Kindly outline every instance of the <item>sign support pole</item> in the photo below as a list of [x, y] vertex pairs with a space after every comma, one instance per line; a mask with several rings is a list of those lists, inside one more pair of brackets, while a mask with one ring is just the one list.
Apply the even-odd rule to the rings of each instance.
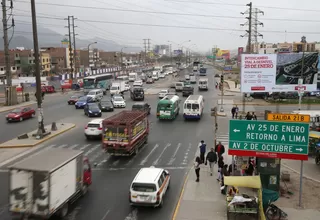
[[303, 185], [302, 187], [303, 181], [303, 162], [301, 159], [300, 177], [300, 181], [299, 196], [299, 207], [302, 207], [302, 191]]

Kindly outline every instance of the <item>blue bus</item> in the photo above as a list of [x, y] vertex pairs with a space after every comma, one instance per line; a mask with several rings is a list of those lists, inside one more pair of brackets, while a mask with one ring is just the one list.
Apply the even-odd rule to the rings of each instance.
[[113, 78], [113, 74], [103, 74], [99, 75], [85, 77], [83, 80], [83, 84], [84, 92], [86, 95], [90, 90], [95, 89], [102, 89], [104, 94], [106, 94], [106, 91], [109, 90], [110, 87], [112, 83]]
[[206, 71], [207, 69], [203, 67], [201, 67], [199, 71], [201, 77], [202, 76], [206, 76]]

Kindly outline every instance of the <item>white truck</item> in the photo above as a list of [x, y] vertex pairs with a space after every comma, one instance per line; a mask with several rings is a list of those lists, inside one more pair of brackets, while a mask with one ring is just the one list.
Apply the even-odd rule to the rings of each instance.
[[123, 94], [127, 89], [128, 91], [127, 86], [125, 81], [115, 81], [117, 82], [113, 82], [110, 88], [110, 92], [111, 96], [117, 94]]
[[208, 79], [206, 78], [200, 78], [198, 82], [198, 89], [201, 90], [208, 90]]
[[14, 216], [26, 219], [33, 217], [44, 219], [48, 219], [53, 215], [57, 215], [64, 219], [68, 214], [70, 205], [87, 192], [88, 186], [91, 186], [91, 167], [89, 161], [84, 155], [83, 151], [67, 149], [49, 149], [40, 152], [9, 166], [9, 210]]
[[157, 71], [153, 71], [152, 76], [152, 77], [155, 81], [158, 80], [159, 80], [159, 72]]
[[129, 74], [129, 81], [132, 82], [136, 81], [138, 78], [138, 74], [134, 72], [130, 73]]
[[191, 75], [190, 76], [190, 83], [195, 84], [197, 82], [196, 77], [197, 76]]

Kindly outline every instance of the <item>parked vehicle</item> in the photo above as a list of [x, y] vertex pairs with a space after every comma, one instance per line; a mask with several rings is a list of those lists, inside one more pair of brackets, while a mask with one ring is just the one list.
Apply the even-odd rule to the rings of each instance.
[[82, 96], [82, 98], [81, 96], [75, 104], [75, 108], [78, 109], [83, 109], [87, 103], [91, 103], [94, 102], [92, 98], [87, 96]]
[[51, 85], [43, 85], [45, 86], [41, 86], [41, 88], [42, 92], [49, 93], [55, 93], [56, 91], [55, 92], [55, 87]]
[[30, 107], [23, 107], [21, 108], [17, 108], [9, 112], [6, 116], [6, 118], [7, 122], [22, 121], [26, 119], [32, 118], [36, 116], [36, 113], [34, 109]]
[[185, 85], [183, 88], [182, 92], [182, 96], [184, 97], [188, 97], [189, 95], [193, 95], [194, 93], [194, 88], [190, 85]]
[[108, 118], [103, 120], [103, 127], [104, 133], [102, 141], [102, 147], [104, 151], [112, 155], [117, 156], [129, 156], [133, 154], [137, 154], [139, 150], [148, 141], [149, 129], [149, 123], [146, 112], [141, 111], [122, 111]]
[[133, 82], [138, 79], [138, 74], [134, 72], [130, 73], [129, 74], [129, 81], [132, 82]]
[[133, 101], [139, 100], [143, 101], [144, 99], [144, 91], [142, 87], [133, 87], [130, 91], [130, 96]]
[[113, 82], [110, 88], [110, 92], [111, 96], [117, 94], [123, 94], [126, 90], [127, 89], [126, 82], [124, 81], [115, 81], [117, 82]]
[[164, 197], [166, 193], [170, 186], [170, 175], [168, 171], [161, 168], [157, 168], [153, 167], [147, 168], [141, 168], [135, 177], [130, 187], [129, 200], [131, 205], [136, 206], [145, 206], [158, 207], [162, 207], [164, 203]]
[[70, 97], [68, 101], [69, 106], [70, 105], [73, 105], [77, 102], [80, 97], [82, 97], [82, 95], [74, 95]]
[[88, 103], [84, 108], [84, 114], [89, 117], [101, 117], [102, 115], [102, 113], [99, 105], [95, 103]]
[[102, 136], [102, 123], [103, 119], [94, 119], [87, 123], [86, 127], [85, 128], [84, 133], [86, 137], [86, 139], [97, 138], [101, 138]]
[[104, 111], [109, 112], [114, 111], [114, 108], [112, 102], [109, 100], [102, 100], [100, 101], [101, 111], [106, 112]]
[[206, 78], [201, 78], [200, 80], [199, 78], [198, 85], [198, 89], [201, 90], [208, 90], [208, 79]]
[[161, 99], [165, 97], [167, 94], [168, 96], [169, 90], [167, 89], [163, 90], [162, 89], [159, 93], [158, 97]]
[[189, 75], [185, 75], [185, 80], [188, 81], [190, 80], [190, 76]]
[[78, 199], [88, 191], [88, 187], [92, 184], [91, 172], [91, 166], [89, 160], [84, 155], [83, 151], [59, 148], [44, 150], [23, 159], [9, 167], [9, 211], [14, 215], [21, 218], [24, 216], [37, 217], [43, 219], [48, 219], [55, 214], [62, 218], [67, 217], [70, 205]]
[[151, 111], [151, 107], [148, 103], [144, 102], [137, 102], [139, 103], [134, 103], [132, 106], [132, 111], [136, 111], [135, 110], [147, 112], [148, 116], [149, 115]]
[[179, 96], [175, 95], [168, 95], [166, 96], [158, 102], [157, 109], [157, 118], [161, 120], [163, 119], [167, 119], [171, 120], [175, 119], [178, 115], [180, 110], [180, 100]]
[[89, 91], [89, 93], [87, 95], [87, 97], [91, 97], [93, 101], [100, 101], [103, 97], [103, 91], [100, 89], [96, 89]]
[[201, 119], [204, 108], [204, 99], [202, 95], [190, 95], [186, 100], [184, 103], [183, 110], [183, 115], [184, 119]]

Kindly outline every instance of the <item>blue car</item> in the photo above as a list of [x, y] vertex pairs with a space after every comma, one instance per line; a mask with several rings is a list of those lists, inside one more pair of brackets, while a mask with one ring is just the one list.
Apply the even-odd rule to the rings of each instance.
[[83, 109], [88, 103], [92, 103], [94, 102], [92, 98], [87, 96], [83, 96], [82, 98], [81, 96], [75, 104], [75, 108], [78, 109]]
[[101, 117], [102, 115], [101, 109], [99, 108], [98, 104], [94, 103], [88, 103], [84, 108], [84, 114], [89, 117]]

